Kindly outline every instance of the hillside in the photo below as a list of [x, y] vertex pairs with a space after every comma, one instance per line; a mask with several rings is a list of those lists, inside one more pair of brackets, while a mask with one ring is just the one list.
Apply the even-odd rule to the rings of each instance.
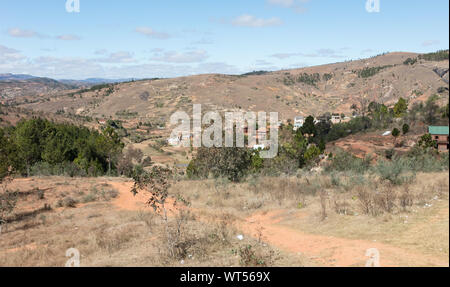
[[60, 82], [53, 79], [48, 78], [36, 77], [28, 75], [0, 74], [0, 99], [4, 100], [8, 100], [13, 99], [17, 97], [21, 97], [47, 95], [53, 94], [65, 90], [71, 89], [75, 89], [78, 87], [76, 85], [66, 84]]
[[[277, 111], [284, 120], [290, 119], [297, 115], [318, 115], [328, 112], [351, 114], [351, 105], [357, 103], [363, 97], [370, 101], [382, 102], [388, 105], [392, 104], [402, 97], [412, 102], [423, 101], [441, 89], [442, 102], [446, 102], [448, 91], [448, 78], [449, 60], [431, 61], [419, 58], [419, 54], [397, 52], [366, 59], [291, 70], [263, 73], [252, 73], [238, 76], [234, 75], [209, 74], [169, 79], [159, 79], [134, 81], [66, 94], [60, 94], [38, 100], [28, 99], [28, 103], [16, 101], [15, 104], [28, 108], [50, 112], [59, 110], [96, 118], [116, 118], [120, 114], [126, 114], [130, 117], [151, 120], [167, 120], [169, 115], [177, 110], [191, 111], [193, 103], [202, 104], [204, 109], [232, 110]], [[412, 64], [405, 62], [408, 58], [415, 59]]]

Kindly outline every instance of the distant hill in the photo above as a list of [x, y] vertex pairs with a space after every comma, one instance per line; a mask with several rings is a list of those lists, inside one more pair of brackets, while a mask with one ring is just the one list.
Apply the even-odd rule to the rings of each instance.
[[0, 81], [15, 80], [25, 80], [29, 79], [36, 78], [36, 77], [30, 75], [20, 74], [0, 74]]
[[73, 80], [67, 79], [59, 80], [43, 77], [39, 77], [23, 74], [0, 74], [0, 98], [13, 98], [23, 96], [34, 96], [48, 93], [49, 94], [54, 94], [66, 90], [71, 90], [75, 89], [88, 88], [96, 85], [126, 82], [134, 79], [114, 79], [92, 78], [81, 80]]
[[124, 79], [115, 79], [95, 78], [87, 78], [89, 79], [81, 80], [77, 80], [65, 79], [57, 80], [60, 82], [65, 84], [78, 86], [80, 87], [85, 86], [83, 87], [104, 84], [119, 83], [131, 81], [133, 80], [132, 78]]
[[360, 102], [364, 98], [367, 102], [375, 101], [390, 105], [394, 104], [401, 96], [411, 103], [418, 101], [426, 101], [431, 95], [438, 94], [442, 103], [448, 103], [448, 82], [449, 68], [448, 51], [423, 55], [415, 53], [400, 52], [388, 53], [370, 58], [298, 69], [270, 72], [260, 71], [239, 75], [208, 74], [166, 79], [149, 79], [113, 84], [97, 85], [89, 89], [82, 89], [47, 100], [25, 103], [23, 107], [50, 112], [64, 110], [68, 113], [78, 114], [84, 116], [103, 118], [120, 118], [149, 120], [155, 122], [166, 121], [173, 112], [180, 110], [191, 112], [193, 104], [202, 104], [204, 111], [209, 110], [228, 111], [232, 110], [278, 112], [281, 119], [291, 119], [298, 115], [320, 115], [326, 112], [352, 114], [351, 106]]

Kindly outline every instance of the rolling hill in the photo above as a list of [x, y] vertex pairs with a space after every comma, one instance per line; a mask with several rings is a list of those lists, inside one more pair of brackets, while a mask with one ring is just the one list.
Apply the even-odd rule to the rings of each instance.
[[96, 118], [132, 118], [138, 120], [168, 121], [169, 116], [177, 110], [192, 111], [192, 104], [203, 104], [203, 110], [250, 110], [254, 111], [279, 112], [281, 119], [290, 119], [297, 115], [319, 115], [328, 112], [351, 114], [351, 106], [364, 98], [369, 102], [376, 101], [391, 105], [402, 97], [412, 102], [425, 100], [433, 94], [439, 94], [443, 104], [448, 102], [448, 73], [449, 69], [448, 52], [446, 58], [435, 59], [414, 53], [396, 52], [365, 59], [297, 69], [236, 75], [209, 74], [167, 79], [140, 80], [108, 85], [102, 85], [78, 91], [52, 93], [37, 100], [32, 97], [25, 102], [15, 101], [15, 105], [23, 107], [47, 112], [64, 111], [69, 113]]

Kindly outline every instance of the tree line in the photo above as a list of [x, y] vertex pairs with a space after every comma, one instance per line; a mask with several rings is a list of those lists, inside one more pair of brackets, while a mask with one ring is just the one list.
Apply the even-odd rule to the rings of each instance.
[[71, 169], [73, 173], [95, 176], [99, 175], [110, 174], [117, 169], [117, 156], [121, 153], [124, 146], [116, 132], [112, 127], [108, 127], [101, 131], [91, 130], [87, 128], [65, 123], [57, 123], [41, 118], [23, 119], [14, 127], [12, 126], [0, 129], [0, 173], [5, 174], [8, 170], [13, 169], [15, 173], [28, 176], [34, 166], [44, 163], [53, 167], [58, 166], [67, 169]]

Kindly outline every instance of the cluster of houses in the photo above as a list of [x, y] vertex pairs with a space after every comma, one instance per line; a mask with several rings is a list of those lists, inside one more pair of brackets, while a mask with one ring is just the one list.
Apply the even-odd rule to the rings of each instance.
[[[321, 122], [325, 122], [329, 120], [332, 124], [337, 124], [350, 121], [350, 117], [347, 117], [340, 114], [334, 113], [331, 116], [331, 118], [324, 116], [319, 117], [314, 120], [315, 125], [316, 124]], [[294, 130], [297, 130], [304, 126], [305, 121], [305, 117], [303, 116], [296, 116], [294, 119]]]
[[[428, 132], [436, 142], [439, 151], [449, 151], [449, 126], [430, 126]], [[255, 149], [264, 149], [268, 146], [267, 141], [267, 136], [268, 130], [265, 128], [259, 128], [254, 135], [249, 134], [249, 126], [245, 124], [241, 127], [246, 137], [253, 136], [253, 138], [249, 138], [249, 142], [253, 139], [256, 144], [251, 148]], [[349, 121], [351, 119], [338, 114], [332, 114], [331, 119], [326, 117], [320, 117], [314, 120], [316, 124], [322, 121], [327, 121], [329, 120], [332, 124], [336, 124]], [[171, 145], [176, 146], [185, 141], [189, 141], [193, 138], [193, 134], [191, 132], [188, 137], [181, 135], [178, 137], [170, 138], [166, 141]], [[293, 126], [295, 131], [299, 129], [305, 124], [305, 116], [295, 116]], [[281, 126], [282, 122], [279, 122], [279, 126]]]

